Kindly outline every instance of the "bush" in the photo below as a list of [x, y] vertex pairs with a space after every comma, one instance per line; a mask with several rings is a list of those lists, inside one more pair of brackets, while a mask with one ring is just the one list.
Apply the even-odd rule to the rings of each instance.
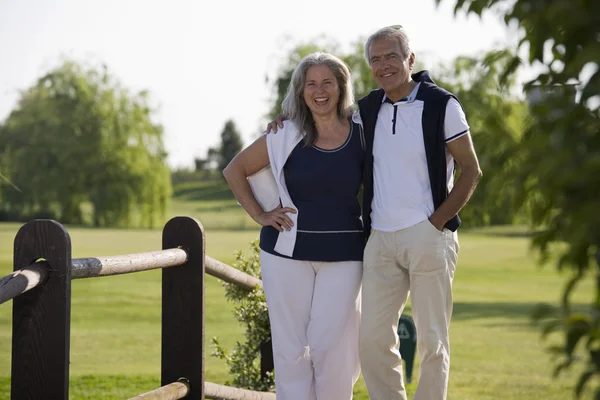
[[[230, 369], [230, 376], [234, 379], [225, 385], [260, 391], [274, 391], [274, 371], [264, 371], [264, 365], [261, 369], [261, 350], [270, 347], [270, 325], [266, 301], [263, 290], [256, 286], [251, 292], [230, 283], [223, 282], [226, 298], [236, 303], [233, 312], [235, 317], [245, 328], [245, 343], [238, 342], [231, 353], [220, 344], [217, 337], [212, 338], [213, 351], [212, 355], [226, 361]], [[258, 239], [250, 243], [252, 253], [247, 257], [240, 249], [235, 253], [236, 261], [233, 266], [242, 271], [261, 280]]]

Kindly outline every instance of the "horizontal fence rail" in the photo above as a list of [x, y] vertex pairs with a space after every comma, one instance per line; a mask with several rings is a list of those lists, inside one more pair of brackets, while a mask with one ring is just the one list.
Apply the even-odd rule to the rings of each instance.
[[[80, 258], [72, 259], [71, 274], [71, 279], [77, 279], [125, 274], [148, 270], [159, 269], [182, 265], [186, 263], [188, 256], [185, 250], [177, 248], [140, 253], [92, 258]], [[40, 261], [20, 269], [0, 279], [0, 304], [12, 299], [25, 292], [41, 285], [49, 277], [50, 267], [46, 261]]]
[[188, 256], [185, 250], [177, 248], [171, 249], [122, 255], [93, 258], [81, 258], [73, 259], [72, 264], [72, 279], [117, 275], [176, 266], [186, 264]]
[[161, 387], [152, 391], [130, 398], [129, 400], [175, 400], [182, 399], [186, 397], [190, 391], [189, 383], [183, 380], [178, 381]]
[[240, 287], [250, 290], [257, 286], [262, 287], [262, 281], [259, 279], [249, 275], [237, 269], [219, 261], [209, 256], [205, 256], [205, 265], [206, 273], [229, 283], [233, 283]]
[[[122, 255], [91, 258], [72, 258], [71, 279], [78, 279], [125, 274], [149, 270], [166, 268], [186, 264], [188, 255], [185, 250], [179, 248]], [[43, 283], [48, 278], [49, 268], [47, 262], [37, 262], [10, 274], [0, 279], [0, 304], [9, 300]], [[209, 275], [249, 290], [257, 286], [262, 289], [262, 281], [239, 270], [209, 256], [205, 256], [206, 271]]]
[[42, 284], [48, 278], [49, 272], [49, 265], [45, 262], [38, 262], [14, 272], [0, 279], [0, 304], [5, 302]]
[[261, 392], [242, 389], [221, 385], [209, 382], [205, 382], [204, 386], [205, 390], [205, 398], [215, 400], [276, 400], [276, 396], [275, 393], [269, 392]]
[[[206, 399], [215, 400], [276, 400], [275, 393], [267, 392], [260, 392], [221, 385], [210, 382], [204, 382], [204, 394]], [[188, 394], [190, 389], [189, 384], [183, 379], [178, 382], [172, 383], [146, 393], [131, 398], [128, 400], [176, 400], [185, 398]]]

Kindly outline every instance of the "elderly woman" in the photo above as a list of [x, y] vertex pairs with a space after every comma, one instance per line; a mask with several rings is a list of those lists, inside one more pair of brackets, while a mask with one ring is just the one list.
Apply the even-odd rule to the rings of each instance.
[[[223, 172], [238, 202], [256, 222], [263, 226], [260, 236], [262, 278], [269, 312], [274, 355], [277, 400], [347, 400], [352, 398], [352, 389], [359, 376], [358, 333], [364, 238], [358, 194], [362, 181], [364, 154], [364, 144], [361, 127], [352, 120], [353, 95], [350, 72], [341, 60], [330, 54], [314, 53], [304, 58], [294, 71], [289, 89], [282, 105], [283, 110], [290, 120], [283, 129], [286, 134], [264, 135], [237, 155]], [[268, 209], [263, 209], [260, 188], [251, 186], [251, 178], [260, 172], [268, 175], [275, 201]]]

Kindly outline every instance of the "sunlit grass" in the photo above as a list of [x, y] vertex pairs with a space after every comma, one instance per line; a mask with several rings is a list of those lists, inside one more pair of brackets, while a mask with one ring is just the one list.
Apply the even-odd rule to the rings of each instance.
[[[455, 308], [451, 330], [452, 355], [449, 400], [571, 399], [578, 369], [552, 379], [552, 362], [545, 348], [549, 343], [541, 342], [539, 330], [530, 324], [529, 316], [535, 304], [542, 301], [557, 303], [566, 277], [558, 274], [553, 266], [538, 267], [523, 229], [509, 227], [478, 230], [460, 233], [461, 247], [454, 285]], [[155, 388], [159, 385], [160, 367], [160, 270], [134, 274], [74, 281], [72, 287], [72, 307], [70, 389], [72, 399], [124, 399]], [[192, 190], [179, 192], [170, 215], [192, 215], [205, 225], [208, 255], [232, 264], [236, 249], [249, 250], [248, 243], [258, 237], [258, 228], [243, 212], [228, 193], [216, 187], [206, 189], [205, 197]], [[73, 257], [111, 255], [161, 249], [161, 230], [92, 229], [67, 226], [73, 245]], [[225, 300], [224, 292], [215, 278], [206, 277], [206, 340], [217, 334], [225, 346], [231, 348], [237, 340], [243, 340], [242, 330], [231, 314], [232, 305]], [[9, 399], [11, 346], [12, 303], [0, 304], [0, 399]], [[12, 240], [21, 224], [0, 224], [0, 277], [12, 271]], [[219, 384], [231, 378], [224, 363], [210, 356], [210, 347], [206, 347], [206, 379]], [[588, 303], [592, 293], [591, 282], [584, 282], [574, 298], [577, 303]], [[355, 400], [369, 399], [361, 378], [355, 388]], [[418, 364], [412, 377], [415, 383], [418, 379]], [[409, 392], [414, 393], [414, 383], [409, 386]]]

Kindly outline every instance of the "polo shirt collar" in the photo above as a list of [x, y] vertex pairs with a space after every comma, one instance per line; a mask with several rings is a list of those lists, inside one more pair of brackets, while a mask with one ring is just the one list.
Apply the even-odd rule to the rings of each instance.
[[[409, 96], [403, 98], [396, 102], [397, 103], [403, 102], [410, 103], [414, 102], [416, 99], [419, 87], [420, 87], [421, 82], [418, 82], [414, 89], [413, 89], [409, 95]], [[384, 94], [384, 96], [382, 100], [382, 103], [396, 104]]]

